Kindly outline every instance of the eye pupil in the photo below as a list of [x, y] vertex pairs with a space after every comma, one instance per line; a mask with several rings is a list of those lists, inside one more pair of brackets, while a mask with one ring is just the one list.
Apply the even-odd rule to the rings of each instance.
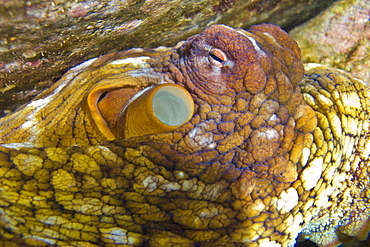
[[210, 63], [214, 65], [215, 66], [219, 67], [223, 67], [228, 60], [226, 54], [222, 51], [221, 50], [216, 48], [212, 48], [209, 52], [208, 54]]
[[222, 63], [223, 61], [221, 58], [216, 55], [212, 53], [210, 53], [210, 57], [212, 58], [218, 62]]

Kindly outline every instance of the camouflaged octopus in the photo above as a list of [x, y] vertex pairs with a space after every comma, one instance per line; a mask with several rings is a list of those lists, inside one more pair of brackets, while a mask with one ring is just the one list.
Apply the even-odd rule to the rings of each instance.
[[369, 127], [370, 101], [369, 88], [343, 71], [312, 64], [304, 68], [298, 45], [279, 27], [267, 24], [252, 26], [248, 31], [215, 24], [174, 47], [160, 47], [156, 49], [134, 49], [110, 54], [89, 60], [71, 69], [52, 87], [12, 114], [0, 120], [0, 222], [1, 240], [2, 246], [243, 246], [293, 246], [298, 236], [302, 239], [309, 239], [321, 246], [337, 246], [344, 235], [365, 239], [369, 230], [370, 198], [369, 179], [370, 132]]

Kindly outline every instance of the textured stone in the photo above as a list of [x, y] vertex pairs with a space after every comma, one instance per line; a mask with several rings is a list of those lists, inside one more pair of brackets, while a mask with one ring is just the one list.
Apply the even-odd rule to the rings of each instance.
[[354, 76], [362, 80], [368, 84], [370, 83], [370, 23], [369, 19], [370, 13], [370, 0], [342, 0], [336, 2], [329, 8], [321, 14], [312, 19], [306, 23], [297, 27], [290, 31], [290, 35], [298, 42], [303, 54], [302, 58], [304, 62], [325, 64], [329, 66], [339, 68], [351, 73]]
[[89, 0], [77, 1], [67, 0], [45, 1], [34, 0], [28, 1], [17, 0], [13, 1], [0, 1], [0, 117], [20, 104], [28, 101], [49, 86], [68, 69], [88, 59], [114, 51], [137, 47], [155, 47], [161, 45], [173, 45], [177, 42], [201, 31], [210, 24], [223, 23], [235, 27], [242, 27], [247, 28], [253, 24], [265, 22], [273, 23], [286, 27], [292, 27], [301, 23], [333, 2], [333, 0], [314, 0], [310, 1], [298, 0], [293, 1], [237, 0], [188, 0], [160, 1], [148, 0], [144, 1], [134, 0], [123, 1], [117, 0], [105, 0], [101, 1]]

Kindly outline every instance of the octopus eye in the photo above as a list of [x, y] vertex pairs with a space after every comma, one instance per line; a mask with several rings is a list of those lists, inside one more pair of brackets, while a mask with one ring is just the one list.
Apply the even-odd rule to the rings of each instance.
[[227, 58], [224, 52], [216, 48], [212, 48], [209, 52], [209, 58], [210, 62], [216, 66], [221, 67], [223, 67], [225, 63], [227, 60]]

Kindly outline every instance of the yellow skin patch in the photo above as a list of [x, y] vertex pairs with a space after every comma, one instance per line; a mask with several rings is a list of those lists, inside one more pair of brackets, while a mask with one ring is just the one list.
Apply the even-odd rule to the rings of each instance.
[[[293, 246], [299, 234], [323, 247], [341, 244], [337, 232], [364, 240], [369, 230], [369, 214], [370, 95], [368, 87], [344, 72], [319, 65], [309, 65], [304, 69], [297, 44], [286, 33], [276, 26], [264, 24], [252, 27], [249, 31], [218, 25], [212, 26], [174, 47], [153, 49], [135, 49], [109, 54], [86, 62], [70, 70], [52, 87], [12, 114], [0, 120], [0, 243], [6, 246], [128, 246], [260, 246], [264, 247]], [[173, 131], [117, 140], [115, 133], [124, 131], [125, 125], [119, 121], [125, 107], [144, 89], [164, 83], [175, 83], [189, 92], [194, 101], [194, 115], [190, 120]], [[122, 102], [111, 102], [107, 99], [123, 98]], [[104, 116], [112, 118], [110, 123]]]

